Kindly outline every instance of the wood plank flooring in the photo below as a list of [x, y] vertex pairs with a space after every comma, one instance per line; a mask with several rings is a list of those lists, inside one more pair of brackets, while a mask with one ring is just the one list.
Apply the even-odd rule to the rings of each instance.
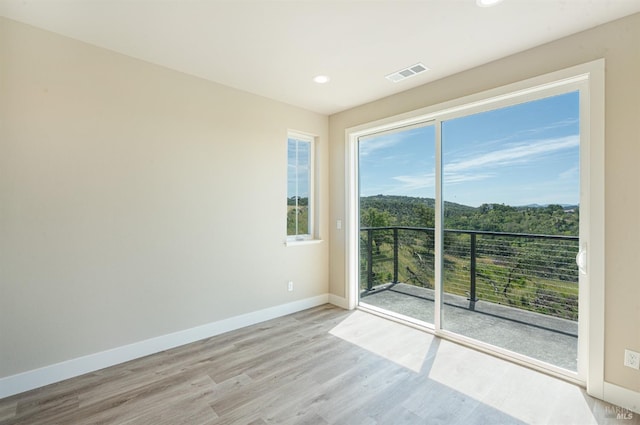
[[640, 424], [640, 415], [633, 414], [631, 419], [616, 419], [616, 410], [611, 406], [588, 396], [583, 390], [570, 384], [434, 337], [414, 329], [359, 311], [351, 312], [325, 305], [143, 358], [0, 400], [0, 425], [109, 424], [180, 424], [199, 425], [230, 424], [364, 424]]

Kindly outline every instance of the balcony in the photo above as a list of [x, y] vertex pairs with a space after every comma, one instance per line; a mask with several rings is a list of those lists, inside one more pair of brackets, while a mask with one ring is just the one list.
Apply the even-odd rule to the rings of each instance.
[[[447, 330], [576, 372], [578, 322], [578, 271], [574, 260], [578, 250], [578, 236], [528, 234], [461, 230], [445, 230], [443, 248], [443, 286], [442, 327]], [[434, 310], [434, 228], [392, 226], [361, 229], [360, 278], [360, 302], [404, 316], [433, 324]]]

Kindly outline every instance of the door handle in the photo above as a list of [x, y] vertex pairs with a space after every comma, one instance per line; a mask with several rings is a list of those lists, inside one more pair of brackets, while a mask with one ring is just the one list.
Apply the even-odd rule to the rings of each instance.
[[585, 276], [587, 273], [587, 248], [586, 244], [583, 244], [580, 248], [576, 256], [576, 263], [578, 267], [580, 273], [584, 274]]

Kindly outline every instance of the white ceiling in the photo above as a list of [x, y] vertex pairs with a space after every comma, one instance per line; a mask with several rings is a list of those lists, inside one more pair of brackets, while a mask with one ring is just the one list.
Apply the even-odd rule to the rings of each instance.
[[[473, 0], [427, 0], [417, 1], [395, 0], [307, 0], [287, 1], [265, 0], [171, 0], [0, 0], [0, 15], [179, 71], [325, 114], [330, 114], [429, 82], [603, 23], [640, 11], [640, 0], [505, 0], [493, 8], [479, 8]], [[398, 83], [387, 81], [384, 76], [420, 61], [432, 70]], [[315, 84], [311, 79], [320, 73], [331, 77], [331, 81], [323, 85]]]

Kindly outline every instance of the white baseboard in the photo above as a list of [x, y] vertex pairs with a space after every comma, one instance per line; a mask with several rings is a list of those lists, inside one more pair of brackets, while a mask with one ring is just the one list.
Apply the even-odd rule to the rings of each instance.
[[6, 377], [0, 379], [0, 399], [104, 368], [210, 337], [293, 313], [324, 304], [329, 303], [329, 294], [317, 296], [248, 313], [188, 329], [100, 352], [72, 359], [33, 370]]
[[347, 299], [333, 294], [329, 294], [328, 297], [328, 302], [331, 304], [344, 309], [348, 310], [349, 308], [348, 300]]
[[640, 393], [604, 381], [604, 386], [603, 397], [604, 401], [611, 403], [634, 412], [640, 414]]

